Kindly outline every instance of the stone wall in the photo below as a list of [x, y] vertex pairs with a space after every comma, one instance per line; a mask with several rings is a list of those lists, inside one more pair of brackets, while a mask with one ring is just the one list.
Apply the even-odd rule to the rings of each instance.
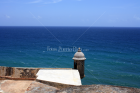
[[6, 77], [9, 78], [7, 77], [11, 78], [9, 77], [14, 78], [19, 78], [23, 79], [24, 78], [25, 79], [32, 78], [36, 79], [36, 73], [38, 72], [39, 68], [25, 68], [11, 67], [6, 67], [0, 66], [0, 77], [2, 78]]

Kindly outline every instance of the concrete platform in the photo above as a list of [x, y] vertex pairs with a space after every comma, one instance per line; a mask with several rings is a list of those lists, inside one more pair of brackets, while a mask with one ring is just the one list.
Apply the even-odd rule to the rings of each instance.
[[37, 74], [37, 78], [38, 80], [42, 80], [46, 81], [59, 83], [63, 84], [74, 85], [82, 85], [81, 82], [80, 76], [78, 70], [72, 69], [40, 69]]

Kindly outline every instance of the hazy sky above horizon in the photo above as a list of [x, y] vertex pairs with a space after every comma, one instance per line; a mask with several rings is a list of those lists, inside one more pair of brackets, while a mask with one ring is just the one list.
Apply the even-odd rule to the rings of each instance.
[[89, 26], [118, 27], [140, 27], [140, 0], [21, 0], [0, 0], [0, 26]]

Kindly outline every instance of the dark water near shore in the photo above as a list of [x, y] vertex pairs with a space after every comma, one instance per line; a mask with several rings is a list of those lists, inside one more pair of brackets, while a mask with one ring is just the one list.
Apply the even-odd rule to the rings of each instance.
[[88, 27], [31, 27], [0, 27], [0, 66], [26, 67], [33, 67], [56, 68], [73, 68], [73, 61], [72, 59], [78, 47], [82, 47], [81, 48], [87, 59], [85, 61], [85, 78], [81, 80], [83, 85], [92, 84], [103, 84], [114, 85], [134, 87], [140, 88], [140, 28], [126, 28], [120, 27], [122, 28], [112, 27], [92, 27], [88, 29]]

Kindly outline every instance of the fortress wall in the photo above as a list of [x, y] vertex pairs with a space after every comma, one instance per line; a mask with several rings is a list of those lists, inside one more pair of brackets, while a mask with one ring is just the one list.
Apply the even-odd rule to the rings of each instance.
[[0, 75], [1, 77], [5, 77], [18, 78], [22, 78], [26, 79], [31, 78], [36, 78], [36, 73], [38, 72], [39, 68], [26, 68], [12, 67], [6, 67], [0, 66]]
[[37, 76], [36, 75], [39, 70], [40, 69], [71, 69], [73, 68], [33, 68], [27, 67], [29, 68], [25, 67], [8, 67], [0, 66], [0, 79], [5, 79], [7, 78], [11, 79], [9, 78], [13, 79], [11, 78], [16, 79], [36, 79]]

